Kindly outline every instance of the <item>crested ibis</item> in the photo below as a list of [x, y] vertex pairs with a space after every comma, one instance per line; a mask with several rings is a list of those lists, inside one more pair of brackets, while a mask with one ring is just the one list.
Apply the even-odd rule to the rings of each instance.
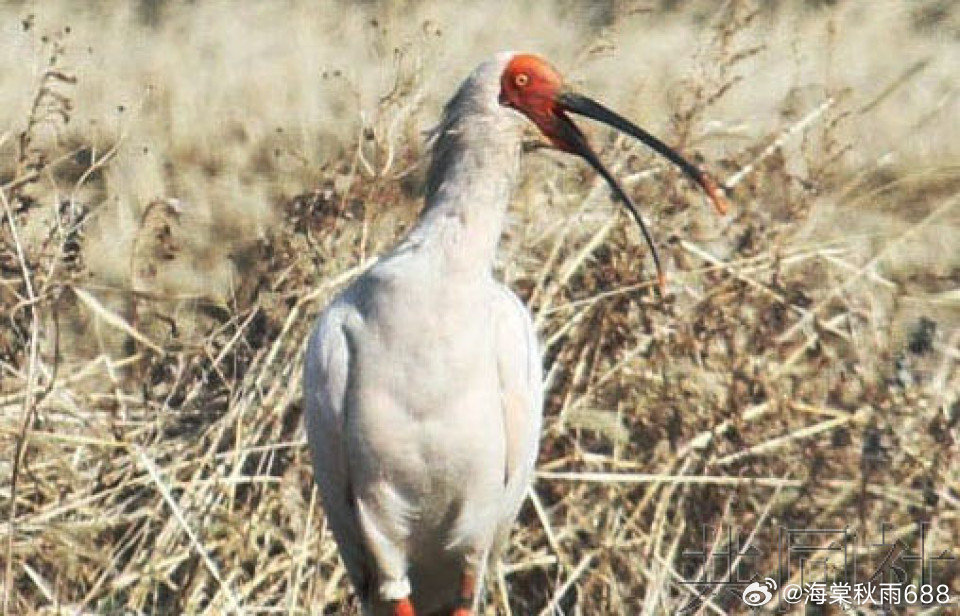
[[602, 122], [640, 140], [677, 165], [700, 186], [722, 214], [728, 206], [721, 189], [711, 178], [653, 136], [601, 104], [568, 88], [554, 68], [539, 56], [503, 52], [476, 67], [447, 104], [434, 134], [423, 211], [407, 235], [336, 297], [322, 312], [308, 341], [304, 370], [305, 421], [315, 475], [330, 528], [365, 614], [381, 616], [473, 615], [475, 611], [486, 565], [508, 534], [531, 480], [538, 449], [543, 387], [540, 351], [529, 311], [513, 292], [493, 277], [492, 268], [505, 213], [518, 177], [524, 123], [531, 121], [556, 149], [584, 158], [609, 184], [639, 226], [652, 251], [662, 286], [663, 272], [652, 238], [633, 201], [603, 164], [569, 114], [576, 114]]

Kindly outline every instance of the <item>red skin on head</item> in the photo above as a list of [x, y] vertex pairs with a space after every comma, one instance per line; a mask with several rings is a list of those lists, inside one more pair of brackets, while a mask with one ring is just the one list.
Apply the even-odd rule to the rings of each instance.
[[531, 54], [518, 54], [513, 57], [507, 65], [501, 77], [500, 103], [512, 107], [524, 114], [546, 135], [557, 148], [569, 152], [571, 148], [561, 139], [556, 127], [558, 110], [556, 99], [563, 87], [563, 81], [560, 75], [546, 60]]

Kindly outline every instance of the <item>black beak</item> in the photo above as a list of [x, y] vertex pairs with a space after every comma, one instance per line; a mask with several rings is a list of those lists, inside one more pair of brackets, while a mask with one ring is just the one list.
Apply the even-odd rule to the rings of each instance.
[[559, 140], [573, 153], [582, 157], [602, 176], [625, 205], [640, 228], [652, 254], [657, 273], [658, 283], [662, 293], [665, 289], [665, 277], [658, 252], [648, 229], [635, 204], [593, 151], [583, 133], [563, 111], [569, 111], [604, 123], [636, 138], [675, 164], [705, 191], [719, 213], [724, 214], [728, 208], [728, 203], [715, 182], [702, 171], [655, 137], [623, 117], [590, 98], [570, 92], [563, 92], [557, 98], [560, 110], [557, 114], [558, 121], [554, 126]]
[[653, 135], [593, 99], [565, 90], [558, 95], [557, 102], [562, 109], [602, 122], [641, 141], [649, 147], [672, 162], [702, 188], [720, 214], [725, 214], [729, 208], [729, 203], [716, 183], [712, 178]]

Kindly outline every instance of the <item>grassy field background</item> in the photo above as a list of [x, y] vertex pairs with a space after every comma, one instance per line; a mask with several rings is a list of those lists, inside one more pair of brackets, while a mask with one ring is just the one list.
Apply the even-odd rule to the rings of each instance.
[[[544, 346], [548, 391], [539, 473], [501, 566], [493, 570], [485, 603], [487, 614], [675, 614], [699, 590], [707, 600], [687, 613], [746, 614], [738, 595], [684, 582], [725, 580], [722, 554], [733, 545], [753, 555], [734, 559], [743, 578], [773, 576], [781, 586], [799, 578], [779, 568], [779, 529], [848, 529], [859, 562], [843, 566], [836, 551], [819, 554], [847, 574], [921, 577], [913, 552], [960, 554], [960, 8], [945, 0], [892, 1], [503, 3], [111, 2], [83, 4], [58, 0], [0, 5], [0, 591], [4, 614], [355, 613], [355, 606], [313, 486], [301, 422], [301, 342], [325, 301], [411, 225], [421, 204], [426, 132], [459, 82], [475, 64], [503, 48], [543, 53], [575, 84], [699, 161], [730, 187], [735, 210], [721, 219], [677, 172], [636, 143], [587, 126], [601, 154], [643, 207], [666, 260], [671, 294], [662, 301], [652, 287], [652, 263], [638, 234], [597, 178], [577, 160], [544, 150], [529, 153], [496, 268], [531, 307]], [[932, 572], [960, 596], [960, 561], [938, 561]], [[893, 608], [896, 614], [953, 613], [928, 605]], [[803, 540], [826, 548], [837, 536], [817, 535]]]

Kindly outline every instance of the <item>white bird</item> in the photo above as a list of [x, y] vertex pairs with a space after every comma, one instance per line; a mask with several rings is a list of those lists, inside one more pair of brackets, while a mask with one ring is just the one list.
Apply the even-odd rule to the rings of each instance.
[[507, 536], [530, 483], [538, 448], [542, 400], [541, 355], [529, 312], [517, 296], [491, 275], [505, 213], [518, 177], [524, 116], [538, 127], [556, 148], [583, 157], [608, 181], [653, 244], [634, 205], [599, 160], [566, 112], [573, 112], [605, 122], [640, 139], [675, 162], [705, 189], [721, 212], [727, 204], [714, 182], [662, 143], [602, 105], [566, 89], [558, 73], [541, 57], [503, 52], [478, 66], [458, 88], [434, 133], [424, 208], [408, 235], [335, 298], [322, 313], [309, 340], [304, 369], [305, 420], [315, 474], [328, 522], [365, 615], [470, 615], [475, 612], [486, 563]]

